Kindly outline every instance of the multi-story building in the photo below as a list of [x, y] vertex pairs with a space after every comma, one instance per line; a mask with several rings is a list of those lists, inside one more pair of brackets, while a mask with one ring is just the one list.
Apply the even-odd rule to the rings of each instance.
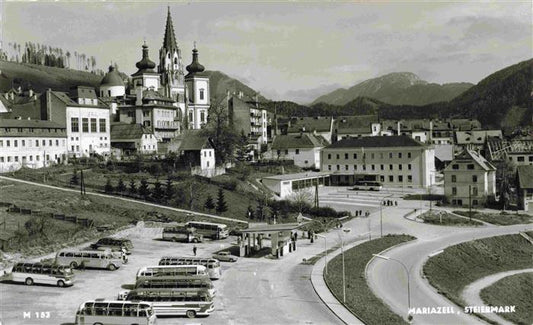
[[71, 89], [70, 96], [63, 92], [53, 91], [48, 90], [41, 97], [41, 119], [53, 121], [63, 127], [66, 127], [67, 137], [67, 148], [69, 156], [80, 157], [95, 155], [107, 156], [110, 152], [110, 111], [109, 107], [99, 100], [94, 89], [90, 87], [79, 86]]
[[320, 151], [328, 144], [326, 140], [319, 136], [314, 136], [313, 134], [305, 133], [298, 135], [279, 135], [274, 138], [270, 154], [270, 158], [275, 159], [290, 159], [294, 161], [294, 165], [304, 168], [320, 169]]
[[481, 152], [484, 157], [487, 143], [490, 139], [503, 139], [503, 135], [501, 130], [473, 130], [471, 131], [455, 131], [455, 148], [456, 152], [460, 152], [464, 150], [471, 150]]
[[477, 152], [467, 149], [455, 157], [453, 161], [444, 169], [444, 193], [449, 202], [453, 205], [462, 206], [473, 206], [471, 207], [483, 206], [490, 198], [494, 198], [496, 193], [496, 168]]
[[111, 146], [115, 155], [120, 157], [124, 156], [128, 156], [136, 154], [146, 155], [151, 154], [156, 154], [158, 150], [158, 144], [157, 139], [153, 133], [148, 129], [139, 124], [115, 123], [111, 125]]
[[62, 126], [57, 123], [49, 121], [35, 120], [0, 119], [0, 172], [6, 172], [18, 170], [22, 167], [33, 168], [39, 168], [48, 166], [51, 164], [57, 164], [65, 162], [67, 158], [67, 134], [65, 126]]
[[182, 166], [189, 167], [192, 174], [207, 177], [211, 177], [216, 176], [217, 171], [214, 146], [213, 145], [207, 136], [200, 135], [199, 130], [190, 130], [180, 135], [173, 140], [169, 147], [169, 150], [177, 153], [180, 158]]
[[434, 183], [434, 173], [435, 169], [433, 148], [407, 136], [378, 136], [374, 137], [349, 138], [338, 141], [324, 148], [321, 152], [321, 170], [325, 172], [331, 172], [331, 184], [336, 185], [352, 185], [355, 181], [356, 175], [374, 175], [376, 180], [382, 182], [384, 186], [407, 187], [427, 187]]
[[248, 138], [250, 147], [254, 152], [254, 156], [257, 157], [261, 150], [261, 146], [267, 144], [268, 140], [268, 119], [267, 110], [260, 108], [257, 97], [253, 100], [248, 100], [244, 98], [244, 94], [240, 92], [236, 95], [228, 92], [225, 99], [226, 100], [220, 103], [227, 105], [228, 121], [230, 128], [240, 134], [243, 133]]

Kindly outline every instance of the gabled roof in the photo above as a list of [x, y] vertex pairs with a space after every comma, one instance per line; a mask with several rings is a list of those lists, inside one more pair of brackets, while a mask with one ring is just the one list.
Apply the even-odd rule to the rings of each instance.
[[290, 135], [279, 135], [274, 138], [272, 145], [272, 149], [277, 149], [308, 148], [321, 148], [327, 145], [326, 140], [322, 137], [311, 135], [313, 134], [305, 133], [304, 134]]
[[307, 132], [327, 132], [331, 131], [331, 127], [332, 117], [301, 117], [295, 118], [290, 121], [291, 125], [288, 129], [288, 133], [298, 133], [302, 131]]
[[488, 138], [492, 137], [501, 138], [503, 137], [501, 130], [480, 130], [476, 131], [455, 131], [456, 139], [456, 143], [460, 145], [463, 144], [484, 144]]
[[111, 124], [111, 131], [110, 136], [112, 141], [120, 139], [137, 139], [141, 138], [145, 134], [152, 134], [154, 133], [144, 127], [140, 124], [115, 123]]
[[[462, 152], [456, 156], [452, 162], [452, 165], [454, 162], [463, 161], [461, 162], [471, 161], [478, 164], [483, 170], [488, 171], [495, 171], [496, 167], [489, 162], [482, 156], [476, 152], [475, 151], [467, 149]], [[446, 167], [446, 170], [450, 168], [451, 164]]]
[[330, 145], [326, 147], [327, 149], [344, 148], [369, 148], [374, 147], [378, 148], [405, 147], [425, 147], [425, 145], [418, 141], [408, 136], [402, 135], [400, 136], [381, 136], [369, 137], [349, 138], [343, 139]]
[[178, 142], [178, 151], [196, 151], [204, 149], [212, 149], [213, 147], [208, 137], [201, 134], [200, 131], [202, 130], [191, 130], [182, 134], [175, 138], [175, 142]]
[[378, 116], [376, 115], [363, 115], [359, 116], [354, 116], [338, 117], [335, 123], [336, 125], [336, 129], [338, 134], [347, 134], [354, 133], [358, 134], [365, 133], [370, 133], [372, 132], [371, 128], [373, 123], [379, 123]]
[[533, 165], [523, 165], [521, 166], [517, 166], [517, 170], [518, 178], [519, 188], [524, 189], [529, 189], [533, 188]]

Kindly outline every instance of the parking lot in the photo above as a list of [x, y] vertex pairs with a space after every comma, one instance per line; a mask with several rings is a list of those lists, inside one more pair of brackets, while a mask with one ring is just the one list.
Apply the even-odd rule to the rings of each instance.
[[[337, 319], [321, 301], [314, 291], [307, 276], [310, 271], [310, 266], [300, 264], [301, 257], [288, 255], [282, 260], [275, 260], [267, 258], [241, 258], [237, 263], [221, 262], [222, 278], [213, 282], [218, 294], [214, 299], [215, 311], [208, 317], [201, 317], [194, 319], [180, 318], [158, 318], [158, 324], [276, 324], [280, 323], [303, 324], [325, 324], [338, 323]], [[27, 286], [23, 284], [1, 283], [0, 319], [3, 325], [32, 324], [74, 324], [76, 310], [82, 302], [96, 298], [115, 299], [124, 284], [134, 284], [136, 271], [142, 266], [156, 265], [161, 257], [168, 255], [193, 256], [193, 244], [160, 241], [162, 228], [146, 228], [138, 226], [127, 230], [120, 235], [131, 239], [135, 247], [128, 263], [115, 271], [91, 269], [85, 270], [75, 270], [76, 282], [74, 286], [63, 288], [39, 285]], [[227, 239], [215, 241], [207, 240], [203, 243], [197, 244], [197, 256], [210, 256], [216, 251], [229, 247], [237, 239], [231, 236]], [[307, 241], [301, 241], [302, 248], [306, 247], [310, 254], [319, 253], [321, 245], [312, 245]]]

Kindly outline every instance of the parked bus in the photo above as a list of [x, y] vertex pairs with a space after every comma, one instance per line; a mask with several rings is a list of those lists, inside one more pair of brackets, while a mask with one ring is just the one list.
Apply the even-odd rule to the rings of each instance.
[[56, 264], [68, 265], [72, 268], [82, 267], [101, 268], [105, 268], [113, 271], [119, 268], [122, 264], [122, 258], [115, 256], [110, 250], [102, 251], [97, 250], [79, 251], [64, 250], [57, 253], [56, 258]]
[[155, 291], [143, 289], [137, 289], [129, 292], [127, 296], [126, 300], [131, 301], [151, 302], [156, 315], [163, 315], [180, 316], [184, 315], [190, 318], [193, 318], [198, 315], [201, 316], [209, 316], [214, 310], [214, 305], [213, 300], [207, 291]]
[[382, 185], [380, 182], [374, 181], [356, 181], [354, 185], [353, 190], [364, 190], [375, 191], [379, 191], [382, 189]]
[[162, 235], [162, 239], [165, 240], [178, 241], [198, 243], [203, 241], [203, 235], [199, 234], [194, 228], [189, 228], [185, 226], [170, 226], [163, 229]]
[[94, 249], [104, 248], [108, 248], [114, 251], [122, 251], [126, 253], [124, 254], [130, 255], [133, 248], [133, 245], [130, 239], [105, 237], [100, 239], [95, 243], [90, 246]]
[[159, 260], [159, 265], [201, 265], [206, 267], [208, 274], [211, 279], [219, 279], [221, 275], [221, 270], [219, 261], [213, 258], [193, 257], [176, 257], [169, 256], [165, 257], [162, 257], [160, 261]]
[[108, 324], [127, 325], [133, 324], [144, 325], [152, 325], [156, 324], [156, 317], [152, 306], [148, 303], [143, 302], [117, 301], [106, 301], [95, 300], [82, 303], [76, 313], [75, 324], [78, 325]]
[[[160, 290], [183, 291], [191, 291], [206, 290], [213, 298], [216, 294], [216, 290], [213, 285], [211, 280], [205, 276], [189, 276], [158, 277], [148, 278], [144, 278], [137, 281], [133, 289]], [[125, 300], [130, 290], [124, 290], [118, 293], [118, 300]]]
[[223, 224], [219, 224], [207, 222], [193, 221], [186, 222], [186, 226], [194, 228], [196, 232], [206, 237], [210, 237], [214, 239], [223, 239], [229, 237], [229, 231], [227, 225]]
[[22, 282], [27, 285], [40, 284], [46, 284], [57, 285], [58, 287], [71, 286], [74, 284], [74, 273], [68, 266], [37, 263], [16, 263], [13, 267], [9, 276], [9, 279], [15, 282]]
[[148, 266], [140, 268], [137, 273], [136, 277], [136, 281], [141, 279], [163, 277], [190, 276], [201, 276], [208, 277], [208, 275], [206, 267], [201, 265], [166, 265], [162, 266], [156, 265], [158, 266]]

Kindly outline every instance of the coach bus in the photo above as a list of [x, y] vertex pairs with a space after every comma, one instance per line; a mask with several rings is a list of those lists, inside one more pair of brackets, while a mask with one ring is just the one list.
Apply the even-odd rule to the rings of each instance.
[[37, 263], [18, 263], [14, 265], [10, 274], [9, 279], [15, 282], [22, 282], [27, 285], [40, 284], [44, 284], [57, 285], [58, 287], [71, 286], [74, 284], [74, 274], [68, 266]]
[[[210, 279], [204, 276], [192, 276], [187, 276], [162, 277], [141, 279], [136, 282], [133, 289], [157, 290], [178, 291], [193, 291], [206, 290], [213, 298], [216, 294], [216, 291]], [[130, 290], [122, 290], [118, 295], [118, 300], [125, 300]]]
[[194, 228], [189, 228], [183, 225], [181, 226], [171, 226], [163, 228], [162, 237], [163, 240], [169, 240], [177, 242], [177, 241], [198, 243], [203, 241], [203, 235], [199, 234]]
[[81, 304], [76, 313], [75, 324], [78, 325], [108, 324], [127, 325], [133, 324], [144, 325], [152, 325], [156, 324], [156, 316], [152, 307], [149, 303], [141, 302], [92, 300], [94, 301], [87, 301]]
[[201, 276], [208, 277], [208, 275], [206, 267], [201, 265], [164, 265], [162, 266], [158, 265], [156, 266], [149, 266], [143, 267], [139, 269], [136, 275], [136, 281], [141, 279], [152, 278], [165, 277], [188, 276]]
[[104, 248], [108, 248], [114, 251], [123, 251], [125, 254], [130, 255], [133, 248], [133, 244], [132, 244], [131, 240], [124, 238], [105, 237], [100, 239], [95, 243], [91, 245], [91, 248], [96, 249]]
[[219, 279], [221, 275], [221, 270], [219, 261], [213, 258], [193, 257], [177, 257], [167, 256], [161, 258], [158, 265], [201, 265], [206, 267], [208, 274], [211, 279]]
[[186, 223], [186, 227], [194, 228], [196, 232], [206, 237], [210, 237], [214, 239], [223, 239], [229, 237], [229, 231], [227, 225], [207, 222], [194, 221], [190, 221]]
[[108, 269], [112, 271], [119, 269], [123, 261], [119, 256], [115, 256], [110, 250], [103, 251], [95, 250], [82, 251], [64, 250], [57, 253], [56, 258], [56, 264], [64, 265], [68, 265], [72, 268], [82, 267], [101, 268]]
[[142, 289], [137, 289], [129, 292], [126, 298], [127, 301], [138, 301], [151, 303], [156, 315], [185, 316], [192, 318], [196, 316], [209, 316], [214, 310], [214, 306], [213, 299], [207, 291], [157, 291]]

